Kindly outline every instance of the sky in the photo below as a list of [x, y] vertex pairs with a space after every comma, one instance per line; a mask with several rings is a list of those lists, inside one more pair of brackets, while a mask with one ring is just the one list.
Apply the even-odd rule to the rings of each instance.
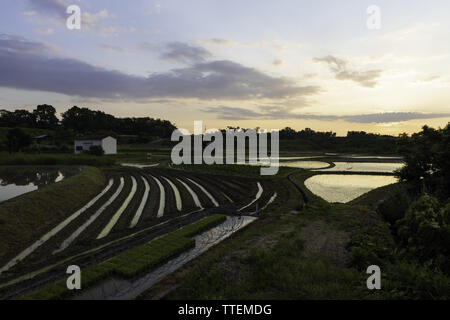
[[[416, 132], [424, 125], [443, 128], [450, 120], [450, 24], [448, 18], [450, 4], [449, 0], [379, 0], [314, 1], [296, 0], [159, 0], [2, 0], [0, 4], [0, 110], [32, 109], [39, 104], [52, 104], [60, 114], [74, 105], [104, 111], [119, 117], [146, 116], [170, 120], [180, 128], [192, 130], [194, 121], [202, 121], [207, 129], [239, 126], [245, 128], [281, 129], [288, 126], [297, 130], [308, 128], [345, 135], [348, 131], [362, 131], [393, 135]], [[69, 5], [77, 5], [81, 11], [81, 29], [71, 29], [67, 27]]]

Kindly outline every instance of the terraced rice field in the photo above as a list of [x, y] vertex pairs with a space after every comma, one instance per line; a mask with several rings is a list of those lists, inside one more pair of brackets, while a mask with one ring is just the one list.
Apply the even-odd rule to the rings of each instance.
[[35, 266], [41, 268], [64, 259], [69, 263], [70, 258], [101, 248], [108, 249], [111, 245], [116, 246], [131, 239], [148, 238], [153, 232], [158, 236], [204, 217], [209, 214], [220, 213], [232, 215], [252, 215], [265, 208], [276, 199], [277, 195], [268, 180], [259, 181], [255, 179], [195, 174], [177, 170], [153, 168], [125, 172], [113, 171], [108, 174], [108, 183], [101, 192], [78, 210], [67, 215], [67, 218], [49, 230], [33, 243], [11, 256], [7, 263], [0, 267], [0, 279], [10, 281], [14, 279], [13, 274], [17, 275], [29, 270]]

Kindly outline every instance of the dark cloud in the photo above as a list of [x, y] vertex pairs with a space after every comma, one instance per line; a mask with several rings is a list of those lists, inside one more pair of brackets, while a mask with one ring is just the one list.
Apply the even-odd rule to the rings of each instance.
[[161, 55], [162, 59], [170, 61], [190, 63], [204, 62], [208, 58], [213, 55], [207, 50], [201, 47], [195, 46], [180, 42], [171, 42], [166, 45]]
[[0, 54], [8, 55], [9, 54], [19, 54], [17, 55], [26, 54], [46, 54], [52, 51], [51, 47], [45, 44], [38, 42], [30, 41], [23, 37], [12, 35], [4, 34], [0, 34]]
[[339, 80], [350, 80], [355, 82], [365, 87], [371, 88], [375, 87], [377, 83], [376, 79], [380, 77], [382, 70], [378, 70], [358, 71], [352, 70], [348, 65], [347, 61], [337, 58], [331, 55], [321, 58], [313, 58], [313, 62], [322, 62], [328, 64], [331, 71], [335, 74], [335, 78]]
[[396, 112], [372, 114], [351, 115], [347, 116], [327, 115], [317, 115], [292, 113], [288, 108], [275, 106], [263, 106], [259, 108], [259, 111], [253, 111], [248, 109], [223, 106], [216, 107], [211, 107], [203, 109], [204, 112], [216, 113], [219, 119], [226, 120], [248, 120], [252, 119], [269, 120], [297, 119], [331, 121], [340, 120], [356, 123], [388, 123], [406, 121], [418, 119], [426, 119], [450, 117], [450, 113], [436, 113], [428, 114], [412, 112]]
[[263, 106], [259, 108], [259, 111], [254, 111], [247, 109], [234, 107], [222, 106], [212, 107], [204, 108], [202, 111], [210, 113], [215, 113], [218, 115], [218, 119], [225, 120], [251, 120], [255, 119], [268, 120], [299, 119], [308, 119], [331, 120], [335, 120], [340, 117], [334, 116], [311, 115], [305, 114], [296, 114], [291, 112], [289, 108], [277, 106]]
[[154, 98], [181, 98], [214, 99], [231, 99], [235, 100], [268, 98], [270, 99], [299, 97], [317, 94], [321, 88], [314, 86], [300, 87], [290, 79], [273, 77], [256, 70], [231, 61], [217, 61], [197, 63], [185, 68], [174, 69], [168, 72], [153, 74], [147, 77], [134, 76], [117, 71], [97, 67], [75, 59], [57, 57], [42, 44], [17, 37], [3, 35], [0, 39], [0, 86], [19, 89], [46, 91], [88, 98], [97, 98], [121, 100], [134, 100]]
[[450, 117], [450, 113], [429, 113], [403, 112], [391, 112], [387, 113], [368, 114], [348, 116], [342, 117], [346, 120], [350, 122], [363, 123], [381, 123], [398, 122], [419, 119], [426, 119], [441, 118]]

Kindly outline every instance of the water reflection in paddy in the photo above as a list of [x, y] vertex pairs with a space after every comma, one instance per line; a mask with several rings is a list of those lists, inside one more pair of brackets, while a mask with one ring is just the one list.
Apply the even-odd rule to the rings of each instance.
[[365, 175], [325, 174], [319, 174], [310, 178], [305, 181], [305, 186], [313, 193], [329, 202], [335, 202], [346, 203], [374, 189], [391, 184], [396, 183], [397, 179], [393, 176]]
[[26, 193], [40, 189], [48, 185], [59, 182], [70, 176], [80, 172], [81, 168], [79, 167], [66, 167], [62, 168], [48, 167], [0, 167], [0, 203]]
[[[306, 169], [320, 169], [329, 167], [329, 164], [325, 162], [319, 161], [281, 161], [283, 162], [279, 162], [279, 166], [282, 167], [288, 167]], [[261, 161], [255, 164], [249, 163], [246, 163], [250, 165], [263, 166], [269, 166], [271, 162], [267, 162]], [[276, 163], [272, 163], [273, 166]]]
[[324, 169], [327, 171], [337, 171], [360, 172], [384, 172], [391, 173], [398, 169], [402, 168], [405, 165], [402, 163], [381, 163], [359, 162], [334, 162], [335, 167], [328, 169]]

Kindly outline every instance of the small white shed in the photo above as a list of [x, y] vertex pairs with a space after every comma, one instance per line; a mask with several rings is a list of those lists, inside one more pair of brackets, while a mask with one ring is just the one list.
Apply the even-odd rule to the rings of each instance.
[[85, 151], [89, 151], [92, 146], [101, 146], [104, 151], [106, 155], [113, 154], [117, 154], [117, 140], [110, 136], [90, 136], [88, 137], [83, 137], [75, 139], [74, 144], [74, 150], [75, 154], [79, 154]]

